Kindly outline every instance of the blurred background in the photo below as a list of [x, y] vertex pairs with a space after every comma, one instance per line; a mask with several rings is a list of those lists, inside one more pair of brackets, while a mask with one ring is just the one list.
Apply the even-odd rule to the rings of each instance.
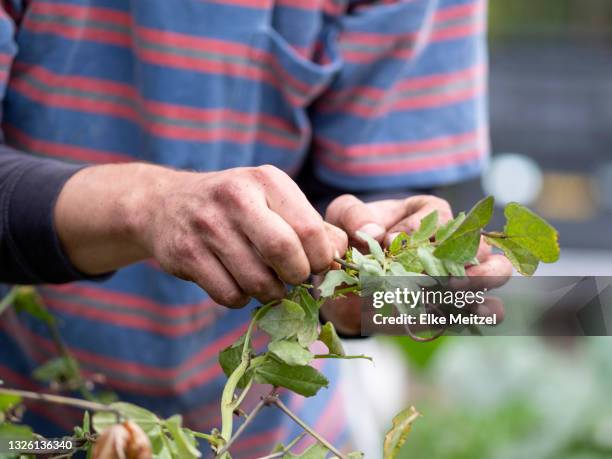
[[[562, 251], [559, 263], [541, 266], [538, 275], [612, 275], [612, 77], [612, 0], [489, 0], [490, 108], [493, 159], [487, 172], [479, 179], [440, 190], [456, 209], [466, 209], [484, 194], [493, 194], [499, 206], [515, 200], [533, 208], [559, 228]], [[402, 337], [348, 342], [349, 352], [374, 355], [376, 371], [367, 363], [346, 365], [346, 406], [361, 449], [371, 458], [381, 457], [381, 440], [393, 417], [403, 406], [414, 405], [424, 416], [417, 421], [402, 453], [402, 459], [600, 459], [612, 457], [612, 338], [583, 338], [549, 341], [528, 337], [489, 338], [445, 337], [430, 343], [416, 343]], [[501, 227], [502, 215], [498, 208], [496, 226]]]

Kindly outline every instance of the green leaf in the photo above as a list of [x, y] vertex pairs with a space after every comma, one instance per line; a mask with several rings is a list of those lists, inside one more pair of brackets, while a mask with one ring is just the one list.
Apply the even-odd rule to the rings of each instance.
[[408, 272], [401, 263], [397, 262], [391, 262], [389, 266], [389, 271], [390, 275], [395, 276], [407, 276], [414, 275], [414, 271], [413, 273]]
[[548, 222], [527, 208], [517, 203], [510, 203], [505, 207], [504, 214], [507, 220], [505, 227], [505, 233], [513, 242], [526, 249], [534, 255], [540, 260], [546, 263], [551, 263], [558, 260], [560, 252], [558, 241], [558, 232]]
[[320, 443], [315, 443], [306, 449], [300, 454], [294, 454], [289, 452], [283, 456], [283, 459], [295, 458], [298, 459], [325, 459], [329, 452], [328, 448]]
[[421, 273], [425, 270], [420, 260], [416, 249], [412, 249], [403, 252], [396, 257], [397, 262], [398, 262], [403, 266], [406, 271], [414, 273]]
[[445, 268], [451, 276], [461, 277], [465, 277], [466, 273], [465, 268], [463, 263], [458, 263], [451, 260], [442, 260]]
[[348, 286], [357, 284], [358, 280], [348, 274], [343, 270], [330, 270], [325, 276], [324, 280], [318, 288], [320, 292], [322, 297], [331, 297], [333, 294], [336, 288], [343, 284], [350, 285]]
[[21, 403], [21, 397], [17, 395], [7, 394], [0, 394], [0, 413], [5, 412], [9, 410], [20, 403]]
[[27, 313], [33, 317], [38, 319], [50, 325], [55, 324], [55, 319], [53, 315], [49, 313], [35, 289], [31, 287], [18, 287], [13, 304], [16, 310], [20, 312], [22, 311]]
[[327, 387], [329, 383], [328, 379], [315, 369], [309, 366], [291, 366], [274, 359], [268, 358], [265, 362], [255, 368], [255, 373], [256, 381], [262, 384], [270, 384], [275, 386], [284, 387], [301, 395], [308, 397], [313, 396], [323, 387]]
[[538, 258], [527, 249], [519, 245], [510, 239], [497, 238], [489, 237], [485, 237], [486, 242], [502, 250], [508, 259], [519, 273], [530, 277], [537, 269], [539, 262]]
[[164, 424], [170, 433], [174, 441], [178, 455], [181, 459], [185, 458], [186, 459], [199, 458], [201, 454], [196, 447], [195, 442], [192, 436], [184, 431], [182, 427], [182, 417], [179, 415], [175, 415], [164, 421]]
[[336, 332], [334, 325], [330, 322], [326, 322], [321, 328], [319, 336], [319, 340], [325, 344], [328, 349], [330, 354], [336, 354], [334, 355], [344, 356], [345, 352], [341, 341]]
[[33, 439], [33, 435], [32, 431], [30, 427], [25, 425], [19, 425], [8, 423], [0, 423], [0, 440], [2, 440], [2, 443], [6, 445], [6, 442], [12, 440], [29, 440]]
[[274, 341], [269, 344], [268, 348], [274, 355], [287, 364], [293, 366], [307, 365], [313, 360], [314, 356], [309, 350], [305, 349], [299, 344], [293, 341], [282, 340], [280, 341]]
[[479, 246], [481, 229], [485, 227], [492, 217], [494, 201], [490, 196], [481, 200], [474, 206], [456, 229], [450, 234], [445, 234], [446, 238], [439, 244], [434, 253], [435, 256], [442, 259], [448, 259], [460, 263], [466, 263], [475, 257]]
[[355, 452], [350, 452], [347, 456], [348, 459], [363, 459], [365, 456], [363, 452], [357, 451], [353, 451]]
[[380, 263], [384, 263], [385, 259], [384, 252], [379, 242], [372, 237], [368, 234], [357, 230], [356, 235], [367, 243], [369, 250], [370, 254]]
[[433, 247], [429, 246], [422, 246], [417, 248], [417, 254], [421, 263], [422, 263], [424, 270], [428, 275], [436, 277], [441, 276], [446, 276], [449, 274], [446, 270], [442, 261], [434, 256]]
[[258, 321], [258, 326], [272, 337], [273, 341], [293, 336], [299, 331], [305, 316], [304, 309], [297, 303], [291, 300], [283, 299], [279, 305], [272, 308]]
[[393, 418], [391, 429], [385, 434], [383, 449], [383, 457], [386, 459], [395, 459], [406, 440], [411, 429], [413, 423], [420, 415], [413, 406], [402, 411]]
[[410, 235], [410, 241], [414, 244], [429, 240], [434, 234], [438, 226], [438, 214], [437, 210], [435, 210], [429, 214], [421, 220], [420, 224], [419, 229]]
[[48, 361], [34, 370], [33, 375], [35, 379], [44, 382], [51, 382], [55, 381], [60, 382], [67, 382], [72, 381], [80, 377], [78, 373], [78, 362], [71, 357], [61, 356]]
[[406, 232], [400, 232], [392, 241], [389, 247], [389, 252], [391, 255], [395, 255], [405, 248], [408, 245], [410, 238]]
[[436, 242], [439, 243], [443, 241], [449, 237], [452, 233], [456, 231], [466, 218], [465, 212], [460, 212], [455, 218], [450, 220], [446, 223], [440, 226], [437, 231], [435, 237]]
[[[160, 419], [153, 413], [139, 406], [124, 402], [115, 402], [108, 407], [115, 409], [125, 418], [131, 420], [137, 424], [150, 436], [159, 435], [161, 431], [160, 426]], [[117, 416], [112, 412], [96, 412], [93, 416], [92, 423], [96, 432], [100, 433], [109, 427], [117, 423]]]
[[[241, 362], [242, 356], [242, 349], [243, 337], [242, 339], [224, 349], [220, 352], [218, 357], [220, 365], [225, 375], [229, 377]], [[248, 372], [239, 380], [237, 387], [242, 389], [247, 385], [252, 375]]]
[[318, 326], [319, 322], [317, 318], [306, 318], [303, 322], [300, 328], [297, 333], [297, 339], [299, 344], [303, 347], [307, 347], [316, 341], [318, 334]]

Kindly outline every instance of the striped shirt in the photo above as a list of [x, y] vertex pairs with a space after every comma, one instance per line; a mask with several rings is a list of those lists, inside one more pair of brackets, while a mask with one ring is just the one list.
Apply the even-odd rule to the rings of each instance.
[[[309, 154], [316, 176], [326, 184], [357, 191], [428, 187], [465, 179], [479, 173], [487, 155], [485, 27], [486, 0], [2, 0], [0, 12], [0, 80], [4, 142], [27, 153], [75, 162], [102, 163], [143, 160], [180, 168], [206, 171], [269, 163], [295, 175]], [[103, 283], [82, 282], [40, 289], [47, 305], [60, 320], [62, 334], [87, 374], [105, 374], [105, 385], [116, 391], [122, 399], [148, 407], [165, 416], [180, 412], [191, 427], [205, 432], [220, 424], [218, 402], [225, 379], [217, 362], [217, 353], [245, 331], [249, 310], [229, 311], [214, 304], [200, 288], [167, 275], [154, 262], [146, 262], [126, 268]], [[9, 314], [0, 321], [0, 377], [8, 384], [29, 389], [40, 388], [29, 376], [34, 368], [56, 354], [45, 327], [31, 318]], [[342, 418], [340, 395], [334, 384], [310, 401], [286, 394], [288, 404], [333, 443], [341, 446], [349, 440]], [[299, 431], [288, 420], [270, 408], [233, 446], [234, 457], [256, 457]], [[32, 405], [27, 418], [44, 434], [62, 434], [78, 421], [78, 413]], [[321, 360], [320, 369], [334, 382], [338, 370], [333, 361]]]

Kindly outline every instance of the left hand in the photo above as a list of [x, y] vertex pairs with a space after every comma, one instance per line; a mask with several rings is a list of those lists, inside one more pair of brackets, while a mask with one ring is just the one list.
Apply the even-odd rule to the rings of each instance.
[[[331, 202], [326, 212], [326, 221], [344, 230], [349, 235], [349, 245], [366, 251], [367, 245], [355, 234], [359, 231], [365, 232], [387, 247], [397, 234], [403, 231], [409, 234], [418, 228], [422, 219], [434, 210], [438, 211], [439, 223], [444, 224], [453, 217], [449, 203], [441, 198], [429, 195], [418, 195], [403, 199], [391, 199], [365, 203], [352, 195], [342, 195]], [[494, 288], [504, 284], [512, 272], [512, 265], [503, 255], [493, 254], [489, 245], [482, 240], [477, 257], [481, 264], [466, 268], [466, 273], [470, 277], [469, 288]], [[339, 331], [348, 334], [358, 334], [360, 330], [360, 300], [346, 297], [347, 299], [335, 300], [332, 308], [325, 304], [322, 311], [326, 319], [334, 322]], [[495, 309], [502, 308], [493, 312], [503, 315], [503, 305], [499, 304]], [[461, 288], [468, 287], [462, 283]]]

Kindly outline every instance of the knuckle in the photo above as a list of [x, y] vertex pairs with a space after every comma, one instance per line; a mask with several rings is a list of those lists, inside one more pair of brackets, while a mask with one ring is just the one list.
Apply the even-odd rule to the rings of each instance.
[[310, 220], [308, 221], [304, 221], [302, 222], [294, 228], [299, 237], [303, 240], [311, 240], [319, 238], [323, 238], [325, 234], [325, 229], [323, 221]]
[[266, 243], [262, 254], [264, 257], [273, 259], [284, 258], [290, 255], [294, 248], [294, 245], [290, 239], [286, 237], [278, 236], [269, 239]]
[[247, 283], [245, 287], [246, 293], [252, 296], [257, 296], [268, 293], [273, 287], [271, 280], [266, 276], [258, 275], [260, 276], [253, 276]]
[[265, 164], [254, 168], [252, 168], [252, 172], [255, 177], [260, 181], [272, 181], [277, 179], [286, 175], [282, 170], [274, 166], [269, 164]]
[[249, 302], [249, 298], [241, 292], [235, 289], [229, 289], [218, 294], [218, 300], [214, 300], [223, 305], [234, 308], [239, 308], [244, 306]]

